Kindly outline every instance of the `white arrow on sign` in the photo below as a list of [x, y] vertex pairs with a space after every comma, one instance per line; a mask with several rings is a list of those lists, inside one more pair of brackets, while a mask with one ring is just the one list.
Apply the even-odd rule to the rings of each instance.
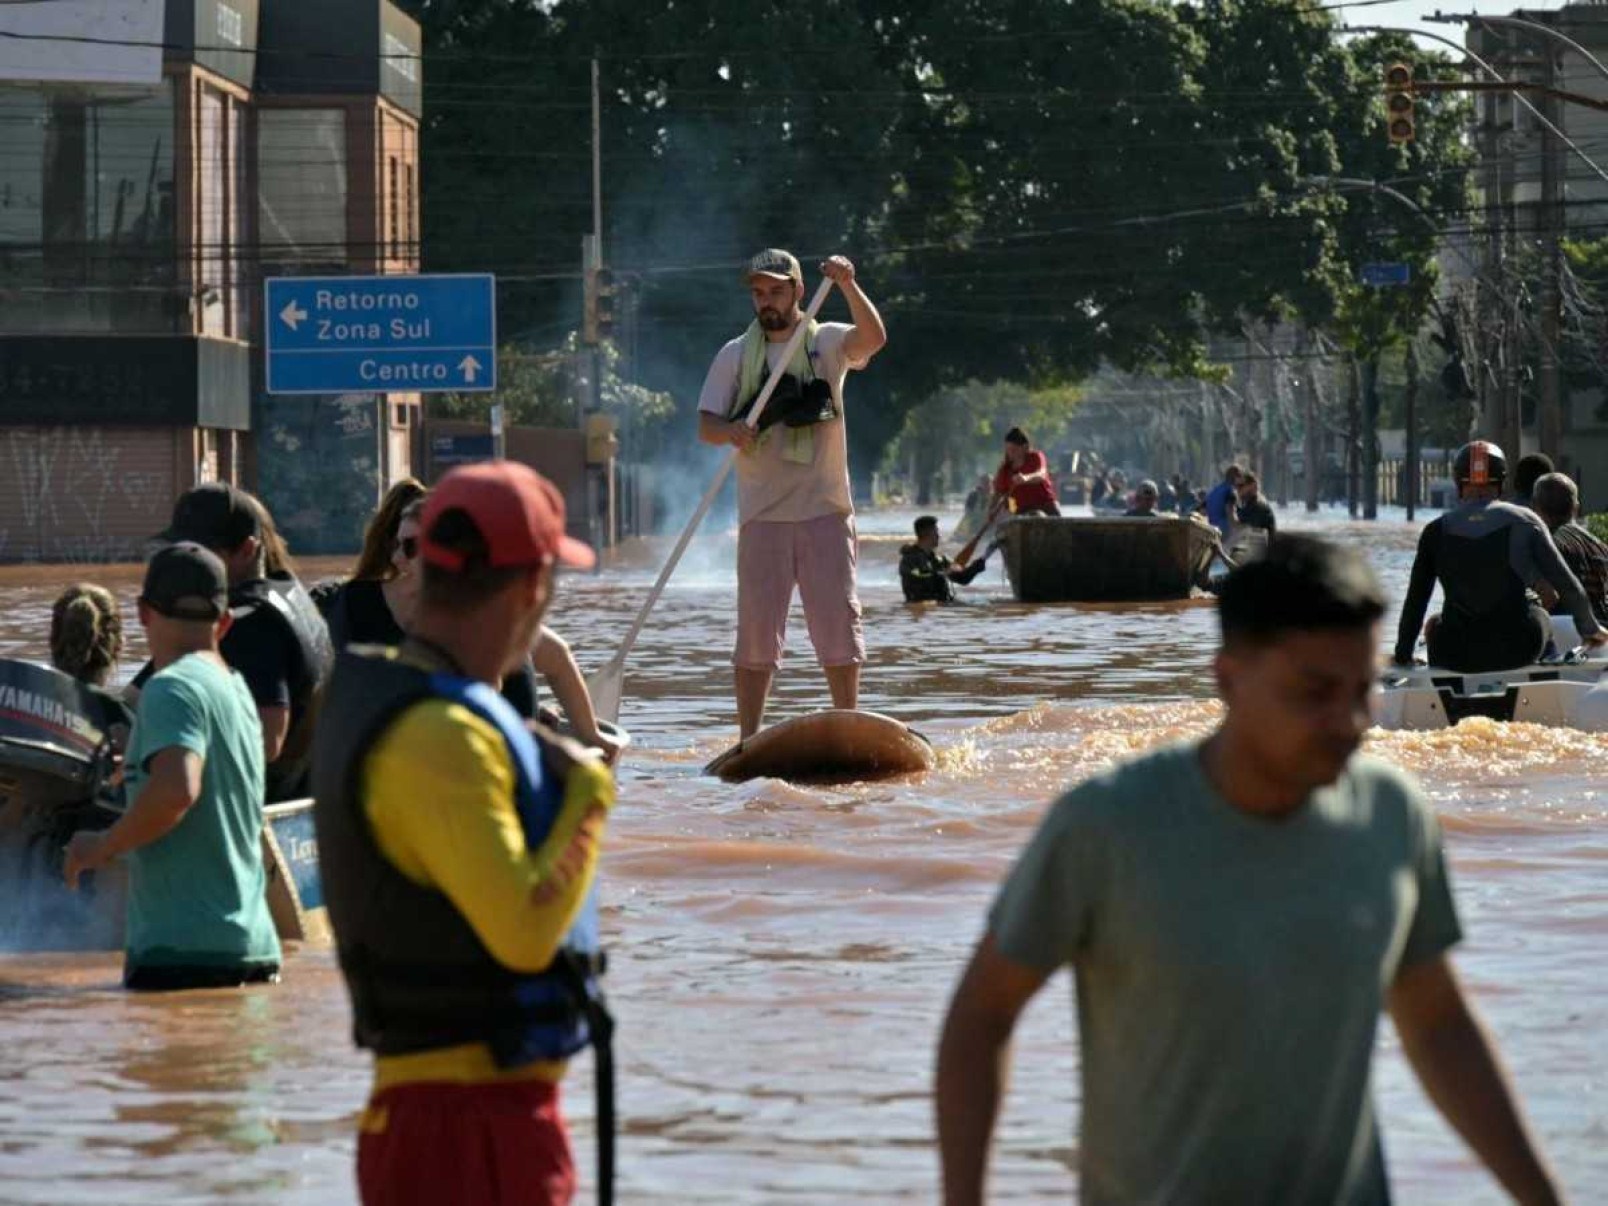
[[299, 322], [308, 318], [308, 313], [304, 310], [299, 308], [296, 302], [293, 298], [280, 313], [280, 317], [292, 331], [297, 331]]
[[458, 366], [463, 373], [467, 383], [474, 383], [482, 367], [479, 361], [471, 355], [466, 355]]

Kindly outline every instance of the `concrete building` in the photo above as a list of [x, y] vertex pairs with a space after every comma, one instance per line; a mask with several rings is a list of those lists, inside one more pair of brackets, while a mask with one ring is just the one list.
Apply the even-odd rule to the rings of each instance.
[[259, 490], [300, 552], [347, 547], [388, 481], [410, 470], [418, 399], [404, 395], [270, 400], [261, 391], [261, 280], [268, 273], [417, 270], [420, 43], [418, 27], [385, 0], [59, 0], [47, 5], [0, 5], [0, 560], [102, 560], [134, 557], [165, 523], [174, 497], [197, 482], [222, 478]]

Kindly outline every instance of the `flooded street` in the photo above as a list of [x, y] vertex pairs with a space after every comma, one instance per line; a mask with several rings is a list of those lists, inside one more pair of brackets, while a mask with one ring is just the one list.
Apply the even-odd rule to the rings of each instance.
[[[938, 1022], [996, 885], [1054, 794], [1119, 757], [1208, 729], [1216, 613], [1210, 600], [1137, 607], [1017, 606], [996, 560], [955, 608], [902, 604], [895, 565], [914, 511], [862, 515], [861, 589], [870, 655], [861, 703], [919, 727], [941, 751], [938, 770], [909, 781], [835, 788], [718, 784], [699, 768], [736, 738], [729, 665], [735, 593], [733, 532], [698, 541], [649, 622], [631, 660], [621, 720], [633, 733], [604, 867], [611, 996], [619, 1021], [622, 1203], [935, 1202], [937, 1189], [929, 1093]], [[294, 951], [278, 988], [134, 998], [117, 989], [117, 955], [0, 955], [0, 1203], [353, 1202], [354, 1119], [368, 1088], [368, 1060], [351, 1046], [346, 998], [329, 951]], [[1369, 747], [1420, 775], [1442, 815], [1466, 937], [1457, 961], [1500, 1041], [1534, 1125], [1577, 1203], [1608, 1202], [1608, 737], [1473, 721], [1439, 735], [1374, 734]], [[1027, 1014], [996, 1158], [995, 1201], [1068, 1200], [1072, 1195], [1077, 1095], [1069, 982], [1059, 978]], [[1460, 1204], [1503, 1200], [1411, 1080], [1387, 1022], [1377, 1069], [1386, 1150], [1400, 1202]], [[656, 571], [660, 550], [637, 550], [602, 575], [565, 577], [552, 621], [589, 669], [611, 655]], [[49, 606], [60, 587], [83, 575], [118, 590], [132, 632], [136, 569], [0, 568], [0, 656], [44, 658]], [[1399, 520], [1370, 525], [1280, 517], [1366, 546], [1399, 603], [1418, 529]], [[770, 720], [826, 706], [826, 691], [796, 610]], [[582, 1058], [567, 1083], [567, 1103], [591, 1200], [590, 1063]], [[308, 580], [342, 567], [320, 561]]]

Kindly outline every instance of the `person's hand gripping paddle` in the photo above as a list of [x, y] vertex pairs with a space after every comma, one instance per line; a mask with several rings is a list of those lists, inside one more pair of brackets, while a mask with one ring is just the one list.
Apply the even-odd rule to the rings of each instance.
[[954, 560], [953, 564], [956, 569], [962, 569], [967, 566], [974, 551], [981, 540], [1007, 505], [1009, 500], [1009, 495], [1002, 495], [992, 506], [979, 530], [959, 552]]
[[[625, 662], [654, 606], [658, 600], [697, 529], [711, 507], [732, 470], [740, 451], [734, 449], [726, 458], [685, 527], [614, 656], [587, 680], [596, 716], [612, 723], [617, 721], [622, 697]], [[780, 363], [789, 364], [834, 284], [829, 276], [822, 280], [798, 324], [783, 349]], [[785, 374], [771, 374], [744, 419], [746, 426], [756, 431], [762, 414], [777, 384]]]

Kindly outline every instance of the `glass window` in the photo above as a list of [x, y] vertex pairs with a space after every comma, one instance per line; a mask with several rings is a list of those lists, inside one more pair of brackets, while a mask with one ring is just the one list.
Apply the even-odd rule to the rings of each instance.
[[173, 157], [175, 126], [172, 86], [167, 81], [155, 89], [100, 91], [78, 87], [0, 85], [0, 331], [163, 333], [181, 329], [187, 321], [187, 301], [176, 292]]
[[247, 176], [246, 107], [236, 99], [230, 106], [229, 149], [231, 173], [230, 204], [229, 208], [231, 260], [229, 266], [229, 275], [232, 286], [232, 299], [230, 332], [234, 338], [244, 340], [250, 337], [251, 299], [255, 292], [251, 287], [257, 279], [253, 272], [253, 260], [246, 250], [250, 245]]
[[216, 89], [201, 86], [199, 112], [200, 123], [197, 168], [200, 197], [200, 224], [199, 228], [201, 277], [198, 301], [203, 334], [218, 336], [228, 335], [227, 312], [229, 285], [226, 271], [229, 253], [225, 183], [228, 176], [224, 142], [225, 98]]
[[346, 257], [347, 219], [346, 130], [343, 109], [278, 110], [261, 108], [257, 114], [259, 195], [258, 240], [275, 267], [342, 269]]

